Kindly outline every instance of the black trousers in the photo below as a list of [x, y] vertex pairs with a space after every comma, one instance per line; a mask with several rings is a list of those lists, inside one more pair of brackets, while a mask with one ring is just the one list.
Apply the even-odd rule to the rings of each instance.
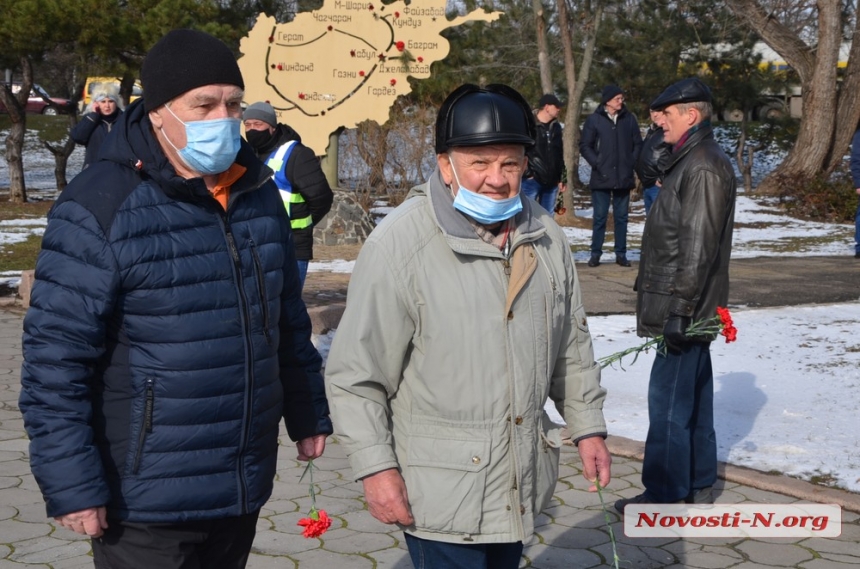
[[129, 523], [116, 520], [108, 520], [109, 527], [103, 536], [92, 540], [94, 563], [95, 569], [243, 569], [246, 565], [256, 530], [258, 511], [244, 516], [170, 524]]

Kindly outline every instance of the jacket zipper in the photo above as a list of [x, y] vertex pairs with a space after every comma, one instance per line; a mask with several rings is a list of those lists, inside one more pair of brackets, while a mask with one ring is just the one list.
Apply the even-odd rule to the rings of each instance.
[[149, 377], [146, 381], [144, 400], [144, 411], [143, 420], [138, 438], [138, 444], [132, 469], [133, 474], [138, 474], [146, 437], [146, 435], [152, 432], [153, 424], [154, 392], [154, 380]]
[[267, 345], [272, 345], [272, 339], [270, 331], [270, 317], [267, 300], [265, 284], [265, 275], [263, 269], [262, 263], [259, 257], [255, 243], [250, 239], [250, 245], [256, 271], [256, 280], [260, 299], [263, 322], [263, 330]]
[[[540, 263], [544, 270], [552, 291], [550, 297], [549, 304], [546, 308], [546, 331], [548, 339], [552, 337], [553, 328], [552, 317], [553, 303], [555, 302], [556, 282], [544, 258], [539, 249], [535, 246], [535, 251]], [[546, 359], [547, 363], [546, 376], [549, 381], [552, 375], [551, 371], [553, 363], [550, 352], [551, 342], [547, 342], [547, 348]]]
[[251, 321], [247, 298], [244, 292], [240, 258], [236, 243], [225, 214], [221, 213], [221, 218], [224, 225], [225, 236], [230, 254], [235, 268], [236, 288], [240, 298], [241, 310], [246, 332], [244, 338], [247, 356], [246, 363], [246, 373], [248, 378], [245, 391], [245, 408], [243, 416], [243, 429], [238, 456], [237, 464], [239, 480], [239, 499], [242, 514], [248, 513], [247, 494], [247, 482], [243, 465], [244, 454], [247, 447], [250, 430], [250, 421], [254, 380], [253, 369], [253, 349], [249, 329]]

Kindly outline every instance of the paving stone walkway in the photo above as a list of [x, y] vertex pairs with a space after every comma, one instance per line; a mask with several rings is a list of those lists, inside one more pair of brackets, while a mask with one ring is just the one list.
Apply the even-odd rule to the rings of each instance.
[[[274, 494], [262, 512], [248, 568], [412, 569], [401, 533], [374, 520], [365, 509], [360, 485], [352, 481], [343, 447], [331, 437], [324, 457], [316, 461], [317, 504], [334, 519], [332, 527], [321, 539], [304, 539], [296, 523], [310, 508], [307, 482], [299, 482], [304, 466], [294, 459], [296, 449], [284, 434]], [[28, 466], [28, 444], [17, 405], [21, 364], [20, 341], [22, 318], [18, 312], [0, 312], [0, 569], [31, 568], [73, 569], [92, 566], [89, 541], [46, 520], [43, 501]], [[609, 513], [623, 568], [725, 568], [748, 569], [773, 568], [834, 569], [860, 566], [860, 514], [843, 509], [842, 535], [838, 538], [772, 539], [637, 539], [625, 537], [620, 517], [611, 508]], [[563, 447], [559, 482], [552, 505], [538, 520], [536, 538], [525, 548], [521, 566], [545, 569], [574, 569], [611, 566], [612, 547], [598, 496], [589, 492], [578, 468], [578, 456], [572, 447]], [[640, 461], [615, 455], [612, 481], [604, 496], [607, 502], [641, 493]], [[795, 503], [799, 499], [774, 491], [761, 490], [750, 485], [720, 480], [718, 503]]]

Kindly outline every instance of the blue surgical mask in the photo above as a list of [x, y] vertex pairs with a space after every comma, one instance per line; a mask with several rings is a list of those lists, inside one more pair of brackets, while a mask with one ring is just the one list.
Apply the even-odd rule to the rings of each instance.
[[493, 199], [469, 190], [462, 186], [454, 169], [452, 160], [451, 167], [454, 178], [458, 186], [458, 191], [454, 199], [454, 208], [481, 223], [487, 225], [504, 221], [513, 217], [522, 210], [522, 204], [519, 192], [512, 197], [499, 200]]
[[175, 115], [168, 105], [164, 106], [185, 128], [187, 142], [185, 148], [179, 150], [165, 134], [165, 138], [168, 142], [177, 152], [182, 161], [191, 169], [203, 175], [214, 175], [227, 171], [233, 163], [240, 148], [240, 120], [236, 118], [226, 118], [197, 121], [185, 123]]

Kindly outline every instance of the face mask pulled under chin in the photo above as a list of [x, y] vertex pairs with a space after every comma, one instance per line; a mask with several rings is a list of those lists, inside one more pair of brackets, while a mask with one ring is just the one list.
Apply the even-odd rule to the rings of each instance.
[[177, 152], [181, 160], [191, 169], [203, 175], [212, 175], [219, 174], [228, 170], [235, 160], [241, 146], [240, 125], [240, 120], [236, 118], [226, 118], [196, 121], [186, 123], [177, 117], [168, 105], [164, 106], [185, 128], [187, 145], [182, 149], [178, 149], [162, 130], [164, 137]]
[[454, 208], [482, 224], [488, 225], [504, 221], [513, 217], [523, 209], [519, 191], [512, 197], [500, 200], [496, 200], [466, 189], [460, 182], [453, 165], [453, 159], [449, 158], [454, 179], [459, 189], [454, 199]]

